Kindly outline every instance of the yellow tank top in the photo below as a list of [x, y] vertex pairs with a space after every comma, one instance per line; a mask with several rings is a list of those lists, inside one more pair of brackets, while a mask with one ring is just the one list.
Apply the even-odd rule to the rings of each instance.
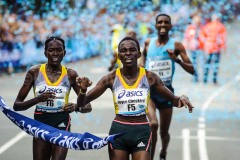
[[56, 82], [52, 83], [48, 78], [46, 72], [46, 64], [42, 64], [40, 67], [39, 73], [35, 83], [34, 86], [34, 95], [35, 97], [45, 92], [54, 92], [56, 97], [55, 99], [50, 99], [44, 102], [39, 102], [36, 106], [36, 112], [46, 112], [51, 113], [62, 112], [63, 110], [63, 106], [68, 103], [69, 94], [71, 89], [71, 87], [70, 83], [68, 79], [67, 73], [67, 69], [63, 66], [62, 65], [62, 70], [61, 74], [59, 78]]
[[148, 103], [150, 96], [150, 89], [146, 75], [145, 69], [141, 67], [140, 68], [139, 74], [138, 78], [134, 84], [134, 85], [130, 86], [125, 82], [121, 74], [120, 69], [121, 68], [117, 68], [116, 72], [116, 76], [114, 82], [112, 92], [113, 92], [113, 96], [115, 109], [115, 113], [120, 115], [127, 116], [136, 116], [145, 115], [148, 111]]

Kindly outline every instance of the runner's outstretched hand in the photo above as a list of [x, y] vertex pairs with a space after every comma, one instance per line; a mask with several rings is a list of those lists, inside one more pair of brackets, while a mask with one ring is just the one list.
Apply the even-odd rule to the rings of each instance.
[[185, 106], [185, 108], [188, 108], [189, 109], [189, 113], [192, 113], [192, 109], [194, 108], [190, 101], [189, 102], [189, 98], [187, 96], [183, 95], [179, 97], [178, 104], [178, 108]]

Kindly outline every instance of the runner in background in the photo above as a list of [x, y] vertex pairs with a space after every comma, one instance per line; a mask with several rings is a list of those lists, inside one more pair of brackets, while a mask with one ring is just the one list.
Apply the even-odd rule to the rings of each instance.
[[116, 25], [113, 25], [111, 33], [112, 34], [111, 43], [111, 51], [113, 55], [113, 57], [111, 61], [110, 67], [107, 69], [110, 71], [118, 67], [122, 67], [121, 61], [117, 58], [117, 50], [118, 44], [123, 37], [124, 37], [126, 33], [125, 29], [122, 25], [118, 24], [114, 24]]
[[[189, 58], [186, 53], [185, 49], [182, 43], [176, 41], [172, 38], [169, 37], [169, 31], [172, 29], [171, 18], [168, 14], [160, 14], [156, 16], [156, 20], [155, 27], [158, 33], [157, 37], [147, 39], [145, 42], [145, 46], [143, 52], [143, 60], [140, 66], [145, 66], [146, 62], [146, 69], [147, 69], [157, 74], [161, 79], [167, 88], [174, 93], [174, 90], [172, 86], [172, 81], [175, 70], [175, 62], [179, 65], [186, 71], [191, 74], [194, 74], [194, 68]], [[149, 113], [148, 115], [150, 122], [152, 133], [152, 155], [151, 159], [153, 160], [154, 156], [157, 139], [158, 124], [158, 120], [155, 112], [157, 107], [159, 112], [160, 122], [160, 135], [162, 143], [162, 147], [159, 156], [161, 160], [165, 160], [166, 158], [168, 145], [170, 141], [169, 129], [172, 117], [173, 108], [173, 104], [168, 100], [161, 95], [153, 88], [151, 88], [151, 99], [149, 102]]]
[[[111, 64], [109, 68], [108, 69], [109, 71], [113, 71], [112, 70], [117, 68], [118, 67], [122, 67], [122, 64], [118, 57], [118, 53], [116, 49], [116, 52], [114, 52], [113, 57], [111, 61]], [[133, 38], [137, 39], [137, 32], [132, 28], [127, 28], [126, 31], [127, 32], [126, 35]], [[115, 46], [114, 44], [113, 46]]]

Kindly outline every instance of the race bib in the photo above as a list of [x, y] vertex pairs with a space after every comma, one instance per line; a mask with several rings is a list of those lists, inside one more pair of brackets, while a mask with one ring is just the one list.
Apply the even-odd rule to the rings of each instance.
[[163, 60], [159, 61], [150, 61], [149, 64], [149, 70], [155, 73], [162, 79], [167, 79], [172, 77], [172, 61], [170, 60]]
[[61, 110], [64, 105], [66, 101], [65, 102], [67, 92], [66, 87], [60, 86], [49, 86], [43, 85], [45, 86], [38, 86], [35, 91], [36, 95], [37, 96], [38, 96], [46, 92], [53, 92], [55, 93], [55, 97], [56, 98], [52, 99], [49, 98], [47, 101], [38, 103], [37, 105], [37, 109], [46, 110]]
[[135, 116], [136, 115], [140, 115], [145, 114], [145, 110], [147, 106], [147, 90], [145, 89], [125, 89], [118, 91], [116, 94], [116, 101], [118, 108], [118, 114]]

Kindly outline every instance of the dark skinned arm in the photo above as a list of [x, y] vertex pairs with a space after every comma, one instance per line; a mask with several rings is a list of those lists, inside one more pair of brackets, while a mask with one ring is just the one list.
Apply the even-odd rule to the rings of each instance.
[[[174, 51], [170, 50], [167, 50], [168, 53], [171, 58], [181, 66], [184, 70], [193, 75], [194, 73], [194, 68], [191, 61], [190, 60], [182, 43], [178, 42], [175, 42], [175, 49]], [[181, 61], [178, 57], [179, 54], [182, 60]]]
[[117, 54], [118, 53], [114, 52], [113, 57], [111, 61], [110, 68], [109, 66], [108, 70], [111, 71], [115, 68], [115, 65], [117, 61]]
[[160, 77], [155, 74], [155, 73], [148, 71], [147, 70], [147, 75], [148, 81], [150, 85], [150, 86], [155, 88], [157, 92], [163, 96], [171, 102], [172, 102], [174, 106], [179, 107], [184, 107], [182, 106], [188, 107], [190, 114], [192, 111], [193, 106], [187, 97], [183, 95], [179, 97], [180, 96], [175, 96], [164, 84], [160, 78]]
[[[91, 104], [87, 104], [83, 107], [80, 110], [76, 103], [69, 103], [63, 107], [64, 111], [69, 112], [69, 111], [72, 112], [74, 111], [83, 113], [87, 113], [92, 111], [92, 109]], [[78, 86], [76, 82], [76, 77], [77, 79], [78, 75], [76, 71], [72, 69], [68, 69], [68, 76], [70, 84], [73, 89], [77, 95], [80, 93], [80, 86]]]
[[35, 97], [29, 100], [25, 101], [24, 101], [32, 87], [36, 78], [37, 74], [39, 70], [39, 66], [35, 66], [31, 68], [30, 69], [27, 73], [23, 84], [20, 90], [14, 103], [13, 108], [15, 111], [19, 111], [26, 110], [31, 107], [35, 105], [40, 102], [43, 102], [50, 98], [55, 98], [55, 93], [52, 92], [48, 92], [41, 95], [37, 97]]
[[94, 100], [101, 96], [106, 90], [107, 88], [111, 88], [114, 80], [115, 74], [115, 70], [105, 76], [101, 78], [94, 88], [93, 88], [86, 94], [83, 93], [86, 92], [87, 88], [91, 82], [88, 78], [85, 77], [81, 78], [77, 78], [76, 80], [79, 86], [82, 88], [83, 92], [78, 95], [77, 103], [78, 107], [82, 107], [88, 103], [89, 103]]
[[144, 44], [144, 49], [143, 49], [141, 61], [139, 65], [141, 67], [145, 67], [147, 54], [149, 44], [151, 39], [150, 38], [146, 40]]

